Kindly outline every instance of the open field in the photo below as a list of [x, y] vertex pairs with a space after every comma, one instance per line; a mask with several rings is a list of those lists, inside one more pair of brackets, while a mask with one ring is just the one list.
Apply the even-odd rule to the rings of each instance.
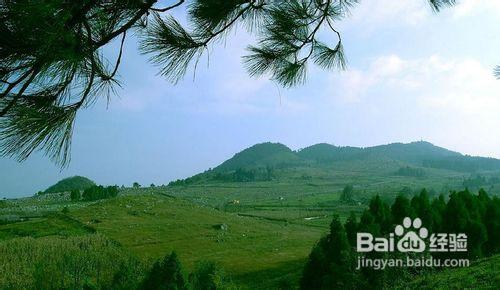
[[[187, 273], [193, 270], [195, 263], [201, 260], [215, 261], [223, 267], [235, 285], [243, 289], [274, 289], [284, 281], [296, 285], [303, 269], [305, 261], [313, 246], [328, 230], [332, 215], [337, 214], [344, 220], [351, 210], [360, 214], [366, 204], [346, 205], [338, 201], [339, 193], [310, 194], [302, 199], [302, 206], [295, 204], [299, 199], [289, 203], [286, 199], [276, 200], [284, 191], [276, 190], [274, 195], [260, 195], [263, 199], [257, 200], [258, 188], [266, 188], [265, 192], [271, 192], [262, 183], [259, 187], [253, 186], [239, 188], [240, 197], [245, 194], [256, 199], [256, 204], [242, 203], [228, 205], [218, 209], [180, 194], [177, 187], [161, 187], [123, 190], [119, 197], [92, 202], [72, 202], [60, 195], [48, 196], [39, 207], [39, 197], [5, 202], [1, 211], [5, 215], [16, 213], [19, 219], [0, 225], [0, 240], [6, 242], [24, 237], [43, 239], [50, 237], [84, 237], [96, 233], [113, 241], [146, 265], [172, 251], [176, 251]], [[439, 273], [439, 281], [455, 279], [457, 271]], [[199, 186], [192, 188], [184, 187], [194, 195], [197, 190], [210, 191], [215, 190], [214, 185], [204, 188]], [[433, 278], [423, 277], [414, 283], [415, 288], [431, 283]], [[487, 275], [499, 272], [488, 263]], [[234, 192], [234, 188], [225, 186], [227, 190]], [[69, 209], [65, 214], [60, 212], [65, 208]]]
[[[0, 240], [7, 240], [22, 237], [41, 238], [51, 236], [59, 237], [82, 236], [96, 232], [116, 242], [146, 263], [161, 258], [166, 254], [175, 250], [187, 271], [192, 270], [195, 263], [201, 260], [217, 261], [227, 272], [235, 283], [241, 287], [251, 289], [268, 289], [280, 283], [282, 279], [297, 282], [300, 275], [304, 262], [312, 247], [326, 230], [323, 226], [319, 227], [269, 218], [242, 216], [235, 212], [226, 212], [163, 194], [161, 188], [151, 190], [127, 190], [127, 194], [121, 195], [117, 198], [90, 203], [76, 203], [68, 201], [57, 201], [51, 206], [60, 210], [66, 206], [70, 209], [68, 214], [54, 213], [37, 216], [28, 199], [22, 200], [23, 208], [29, 210], [23, 215], [18, 202], [12, 209], [21, 216], [21, 220], [0, 225]], [[156, 193], [141, 193], [152, 190]], [[32, 203], [39, 202], [33, 198]]]
[[[297, 281], [304, 261], [313, 245], [323, 234], [324, 230], [303, 225], [289, 224], [285, 222], [239, 216], [233, 213], [225, 213], [215, 209], [194, 204], [159, 194], [140, 194], [126, 196], [94, 204], [86, 208], [74, 211], [69, 214], [86, 225], [92, 226], [98, 232], [118, 242], [144, 260], [159, 258], [173, 250], [177, 252], [182, 263], [189, 269], [199, 260], [212, 260], [220, 263], [239, 285], [267, 288], [275, 282], [276, 277]], [[221, 225], [227, 225], [227, 229], [221, 229]]]

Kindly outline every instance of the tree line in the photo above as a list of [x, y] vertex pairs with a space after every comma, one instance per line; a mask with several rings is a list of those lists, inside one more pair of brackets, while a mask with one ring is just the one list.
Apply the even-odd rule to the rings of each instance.
[[71, 201], [92, 201], [110, 198], [117, 196], [119, 191], [117, 186], [109, 186], [105, 187], [101, 185], [95, 185], [86, 189], [81, 194], [80, 190], [72, 190], [70, 193], [70, 197]]
[[396, 174], [400, 176], [413, 177], [425, 177], [426, 173], [424, 172], [426, 171], [421, 168], [414, 168], [408, 166], [399, 168]]
[[146, 274], [138, 289], [159, 290], [185, 290], [189, 289], [200, 290], [231, 289], [236, 289], [222, 268], [218, 266], [215, 262], [209, 261], [201, 261], [196, 264], [193, 272], [186, 277], [183, 272], [182, 265], [174, 251], [160, 260], [156, 261]]
[[499, 184], [500, 182], [500, 177], [498, 176], [491, 176], [489, 177], [478, 174], [475, 174], [463, 180], [463, 186], [466, 188], [476, 188], [482, 186]]
[[173, 181], [168, 184], [170, 186], [183, 186], [192, 184], [200, 181], [204, 178], [208, 178], [210, 180], [222, 182], [243, 182], [266, 181], [270, 181], [276, 178], [275, 168], [271, 166], [267, 166], [265, 167], [250, 168], [246, 168], [240, 167], [235, 170], [226, 172], [218, 172], [214, 170], [208, 170], [201, 174], [196, 175], [185, 179], [180, 179]]
[[[363, 268], [359, 271], [355, 271], [358, 255], [356, 248], [356, 238], [357, 232], [367, 232], [376, 236], [387, 236], [394, 231], [395, 225], [401, 224], [405, 217], [420, 218], [424, 227], [428, 229], [430, 233], [442, 232], [447, 233], [465, 233], [468, 238], [467, 252], [460, 253], [425, 253], [437, 257], [467, 258], [474, 260], [498, 253], [500, 249], [500, 199], [496, 197], [490, 197], [482, 188], [477, 195], [466, 190], [451, 193], [447, 202], [443, 195], [433, 199], [429, 199], [429, 193], [425, 189], [410, 199], [400, 194], [390, 206], [377, 195], [371, 199], [368, 209], [364, 211], [359, 220], [353, 212], [343, 225], [337, 215], [332, 220], [329, 233], [318, 241], [312, 250], [305, 265], [300, 283], [300, 289], [333, 289], [383, 288], [394, 286], [407, 280], [420, 271], [433, 271], [428, 269], [394, 268], [387, 268], [383, 270], [375, 270], [371, 268]], [[373, 252], [365, 254], [367, 257], [376, 258], [398, 257], [401, 253], [384, 253]]]
[[491, 158], [477, 157], [467, 156], [452, 156], [436, 159], [424, 160], [421, 164], [425, 167], [443, 169], [447, 169], [456, 171], [467, 172], [476, 172], [480, 170], [496, 170], [500, 169], [500, 163], [497, 159]]

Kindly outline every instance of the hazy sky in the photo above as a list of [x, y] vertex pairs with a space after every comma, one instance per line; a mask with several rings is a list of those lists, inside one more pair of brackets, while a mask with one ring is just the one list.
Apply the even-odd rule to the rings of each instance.
[[210, 52], [210, 64], [207, 68], [206, 55], [198, 66], [195, 80], [191, 72], [176, 87], [157, 75], [158, 69], [147, 62], [147, 58], [137, 53], [137, 43], [131, 37], [127, 41], [120, 71], [123, 85], [107, 109], [104, 102], [79, 113], [74, 132], [71, 165], [62, 171], [39, 153], [22, 163], [0, 157], [0, 197], [30, 195], [68, 176], [83, 175], [103, 184], [130, 184], [135, 181], [147, 185], [168, 183], [171, 179], [183, 178], [217, 165], [237, 152], [256, 143], [270, 141], [283, 143], [296, 150], [322, 141], [338, 145], [369, 146], [394, 142], [425, 140], [446, 148], [468, 154], [500, 158], [500, 83], [492, 75], [492, 70], [500, 61], [500, 1], [482, 0], [458, 0], [460, 5], [437, 14], [432, 13], [425, 0], [363, 0], [350, 17], [339, 24], [349, 64], [346, 72], [327, 72], [310, 65], [307, 84], [299, 88], [283, 89], [265, 79], [249, 78], [242, 67], [240, 57], [252, 39], [243, 29], [234, 32], [226, 44], [213, 46]]

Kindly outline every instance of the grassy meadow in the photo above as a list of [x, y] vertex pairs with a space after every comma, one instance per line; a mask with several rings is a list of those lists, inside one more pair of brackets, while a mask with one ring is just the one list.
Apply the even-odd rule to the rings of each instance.
[[[301, 159], [285, 149], [275, 157], [263, 154], [260, 160], [253, 151], [250, 159], [241, 153], [216, 168], [167, 186], [134, 187], [121, 187], [116, 195], [82, 199], [65, 180], [50, 188], [64, 188], [62, 193], [42, 192], [32, 197], [0, 201], [0, 251], [4, 253], [0, 275], [0, 289], [50, 289], [40, 278], [42, 267], [58, 273], [58, 288], [82, 289], [86, 287], [102, 289], [131, 289], [127, 285], [137, 285], [154, 262], [175, 250], [187, 277], [201, 261], [213, 261], [223, 269], [232, 286], [227, 289], [297, 289], [307, 257], [319, 239], [328, 233], [334, 214], [344, 223], [352, 211], [359, 218], [375, 193], [389, 203], [399, 194], [410, 198], [424, 188], [428, 188], [431, 198], [453, 190], [463, 189], [466, 182], [473, 184], [472, 190], [486, 186], [491, 195], [498, 195], [499, 182], [497, 170], [485, 170], [478, 172], [419, 166], [410, 158], [389, 158], [378, 153], [352, 159], [317, 163]], [[452, 269], [421, 277], [409, 284], [410, 288], [444, 288], [448, 285], [460, 285], [459, 275], [469, 275], [471, 280], [484, 280], [484, 288], [495, 284], [486, 280], [498, 281], [497, 255], [477, 262], [467, 269]], [[82, 268], [72, 267], [72, 275], [65, 265], [76, 264], [67, 256], [73, 256], [90, 261]], [[347, 185], [352, 185], [351, 198], [346, 201], [343, 192]], [[253, 180], [226, 180], [243, 173]], [[75, 176], [79, 184], [92, 187], [93, 182]], [[283, 161], [284, 157], [291, 158], [288, 165], [275, 164], [273, 160]], [[267, 176], [263, 179], [258, 177], [263, 166], [267, 166]], [[57, 257], [53, 264], [45, 265], [49, 256]], [[107, 189], [102, 187], [94, 190], [96, 194]], [[400, 172], [419, 173], [406, 176]], [[472, 178], [473, 174], [481, 174], [481, 178]], [[242, 171], [239, 166], [250, 164]]]

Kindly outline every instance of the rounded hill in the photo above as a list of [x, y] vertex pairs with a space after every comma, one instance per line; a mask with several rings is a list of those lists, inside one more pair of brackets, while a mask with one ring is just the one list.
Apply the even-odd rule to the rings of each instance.
[[95, 185], [96, 185], [95, 182], [85, 177], [79, 176], [75, 176], [67, 178], [61, 180], [55, 184], [51, 186], [44, 191], [44, 193], [57, 193], [70, 191], [75, 190], [84, 190]]
[[250, 168], [271, 166], [288, 165], [298, 163], [300, 160], [296, 153], [286, 146], [280, 143], [275, 143], [267, 142], [263, 143], [257, 144], [242, 151], [236, 154], [230, 159], [224, 162], [214, 169], [218, 171], [229, 171], [244, 168]]

